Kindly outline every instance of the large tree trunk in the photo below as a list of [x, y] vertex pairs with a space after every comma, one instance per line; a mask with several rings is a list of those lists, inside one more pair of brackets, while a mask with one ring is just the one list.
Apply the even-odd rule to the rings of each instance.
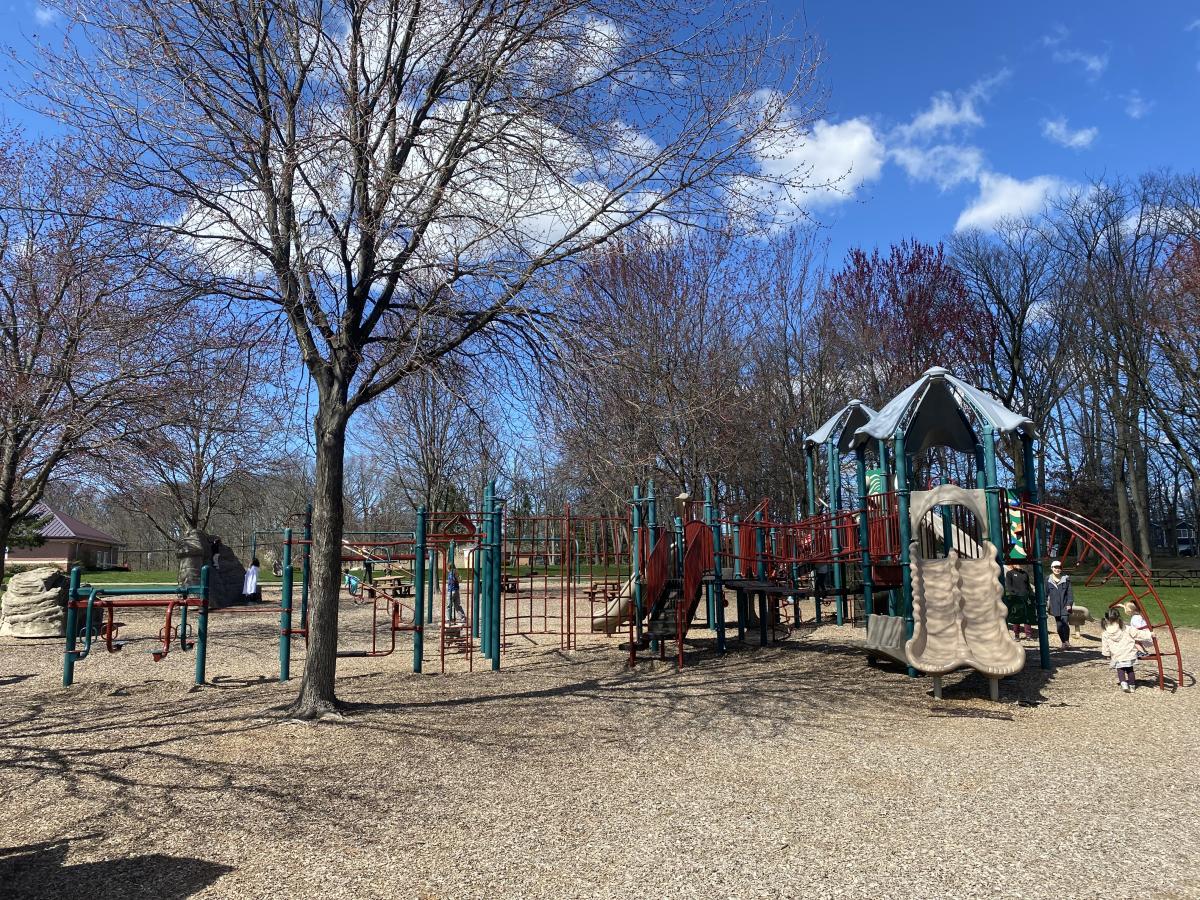
[[335, 695], [335, 685], [342, 547], [344, 524], [343, 494], [346, 427], [348, 414], [344, 401], [337, 399], [330, 401], [322, 399], [315, 423], [316, 451], [315, 484], [312, 505], [312, 538], [309, 604], [308, 646], [303, 679], [299, 695], [288, 711], [291, 716], [302, 719], [315, 719], [340, 712], [340, 704]]
[[1148, 567], [1152, 565], [1153, 550], [1150, 523], [1150, 502], [1147, 470], [1148, 466], [1145, 449], [1145, 436], [1135, 429], [1131, 429], [1132, 456], [1133, 466], [1132, 498], [1136, 520], [1137, 550], [1142, 560]]

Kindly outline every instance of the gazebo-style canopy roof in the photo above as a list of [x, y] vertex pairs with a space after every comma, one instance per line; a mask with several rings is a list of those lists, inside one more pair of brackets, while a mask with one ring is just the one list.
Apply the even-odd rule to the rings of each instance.
[[974, 431], [966, 411], [972, 412], [978, 421], [1002, 434], [1021, 431], [1033, 437], [1037, 430], [1032, 420], [1006, 408], [992, 395], [956, 377], [944, 368], [935, 367], [926, 371], [917, 381], [894, 398], [855, 431], [848, 446], [855, 446], [872, 439], [892, 440], [898, 432], [904, 436], [907, 453], [919, 453], [933, 446], [945, 446], [963, 452], [972, 452], [982, 440]]
[[836, 436], [838, 449], [841, 453], [852, 449], [852, 440], [857, 430], [878, 414], [859, 399], [851, 401], [812, 433], [805, 438], [805, 444], [809, 446], [820, 446], [828, 443], [831, 438]]

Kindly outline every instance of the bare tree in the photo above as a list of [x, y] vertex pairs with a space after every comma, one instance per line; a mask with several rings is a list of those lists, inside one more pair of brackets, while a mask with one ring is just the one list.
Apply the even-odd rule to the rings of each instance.
[[271, 365], [270, 334], [259, 326], [234, 319], [217, 303], [196, 308], [173, 334], [179, 360], [167, 375], [172, 388], [161, 399], [163, 418], [159, 428], [129, 438], [108, 461], [109, 478], [119, 489], [112, 494], [116, 503], [144, 515], [161, 537], [174, 538], [179, 525], [207, 532], [214, 512], [246, 479], [271, 473], [283, 454], [290, 423], [278, 415], [279, 370]]
[[111, 176], [127, 186], [166, 191], [175, 199], [169, 214], [155, 218], [190, 238], [232, 295], [276, 307], [289, 325], [317, 393], [312, 603], [304, 682], [291, 714], [312, 718], [338, 710], [334, 691], [345, 435], [352, 413], [440, 358], [460, 352], [483, 334], [545, 315], [527, 296], [544, 272], [638, 223], [654, 218], [699, 222], [736, 204], [739, 216], [752, 217], [802, 185], [802, 173], [763, 164], [794, 144], [813, 112], [799, 107], [812, 83], [813, 59], [796, 61], [791, 43], [754, 30], [743, 5], [714, 4], [706, 10], [672, 0], [329, 0], [266, 0], [210, 5], [174, 0], [63, 0], [54, 4], [75, 26], [63, 50], [47, 52], [36, 77], [49, 111], [80, 127], [112, 163]]
[[412, 507], [424, 506], [433, 511], [446, 511], [464, 496], [465, 481], [472, 461], [479, 458], [481, 451], [477, 443], [481, 419], [464, 372], [448, 372], [445, 366], [416, 374], [381, 397], [368, 411], [366, 433], [374, 449], [374, 455], [392, 475], [393, 484], [400, 489]]
[[65, 461], [81, 466], [120, 451], [128, 439], [157, 429], [164, 419], [171, 371], [181, 358], [170, 335], [187, 303], [156, 275], [169, 252], [142, 229], [128, 223], [150, 213], [147, 207], [112, 189], [85, 167], [73, 146], [52, 142], [27, 144], [13, 131], [0, 147], [0, 547], [4, 547], [14, 524], [27, 516]]

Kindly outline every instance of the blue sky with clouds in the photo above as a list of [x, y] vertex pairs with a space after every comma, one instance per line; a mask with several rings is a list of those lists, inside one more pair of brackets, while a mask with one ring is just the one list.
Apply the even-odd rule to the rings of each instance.
[[830, 92], [826, 116], [803, 151], [820, 172], [851, 171], [843, 186], [848, 191], [813, 197], [813, 212], [827, 225], [834, 254], [849, 246], [885, 244], [909, 235], [934, 241], [962, 227], [990, 225], [999, 216], [1037, 210], [1047, 194], [1097, 175], [1135, 175], [1156, 168], [1191, 169], [1200, 163], [1200, 1], [1052, 3], [1015, 0], [1002, 4], [968, 0], [910, 3], [773, 0], [779, 15], [798, 16], [823, 42], [827, 56], [822, 74]]
[[[1168, 0], [1133, 4], [1128, 2], [1053, 3], [1012, 0], [1004, 4], [943, 0], [899, 4], [893, 0], [806, 0], [763, 0], [765, 9], [814, 33], [825, 46], [822, 78], [829, 92], [825, 113], [794, 160], [812, 165], [818, 179], [840, 179], [837, 189], [814, 192], [805, 203], [826, 227], [835, 258], [849, 246], [885, 244], [910, 236], [935, 241], [964, 226], [987, 226], [1001, 216], [1035, 211], [1047, 195], [1093, 176], [1138, 173], [1161, 167], [1181, 169], [1197, 166], [1200, 119], [1200, 1]], [[21, 46], [35, 32], [51, 39], [57, 29], [53, 14], [35, 2], [6, 3], [7, 15], [0, 19], [0, 44]], [[2, 99], [4, 114], [38, 131], [38, 122]]]

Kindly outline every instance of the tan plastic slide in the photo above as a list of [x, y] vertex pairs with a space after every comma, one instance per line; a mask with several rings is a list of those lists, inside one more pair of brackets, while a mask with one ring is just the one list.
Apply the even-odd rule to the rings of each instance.
[[[995, 679], [1021, 671], [1026, 661], [1026, 651], [1013, 637], [1006, 626], [1007, 609], [1003, 602], [1003, 590], [995, 546], [985, 536], [980, 559], [967, 559], [955, 552], [947, 559], [921, 559], [917, 541], [910, 546], [913, 595], [914, 633], [904, 646], [908, 663], [919, 671], [940, 675], [965, 666], [975, 669], [991, 678], [993, 698], [997, 693]], [[943, 485], [927, 492], [913, 492], [911, 520], [918, 524], [927, 511], [935, 505], [958, 504], [971, 508], [980, 524], [988, 522], [983, 492], [968, 490], [952, 485]]]
[[591, 626], [592, 632], [612, 632], [628, 622], [633, 613], [633, 586], [634, 576], [630, 575], [622, 585], [619, 592], [608, 603], [603, 614], [592, 617]]

